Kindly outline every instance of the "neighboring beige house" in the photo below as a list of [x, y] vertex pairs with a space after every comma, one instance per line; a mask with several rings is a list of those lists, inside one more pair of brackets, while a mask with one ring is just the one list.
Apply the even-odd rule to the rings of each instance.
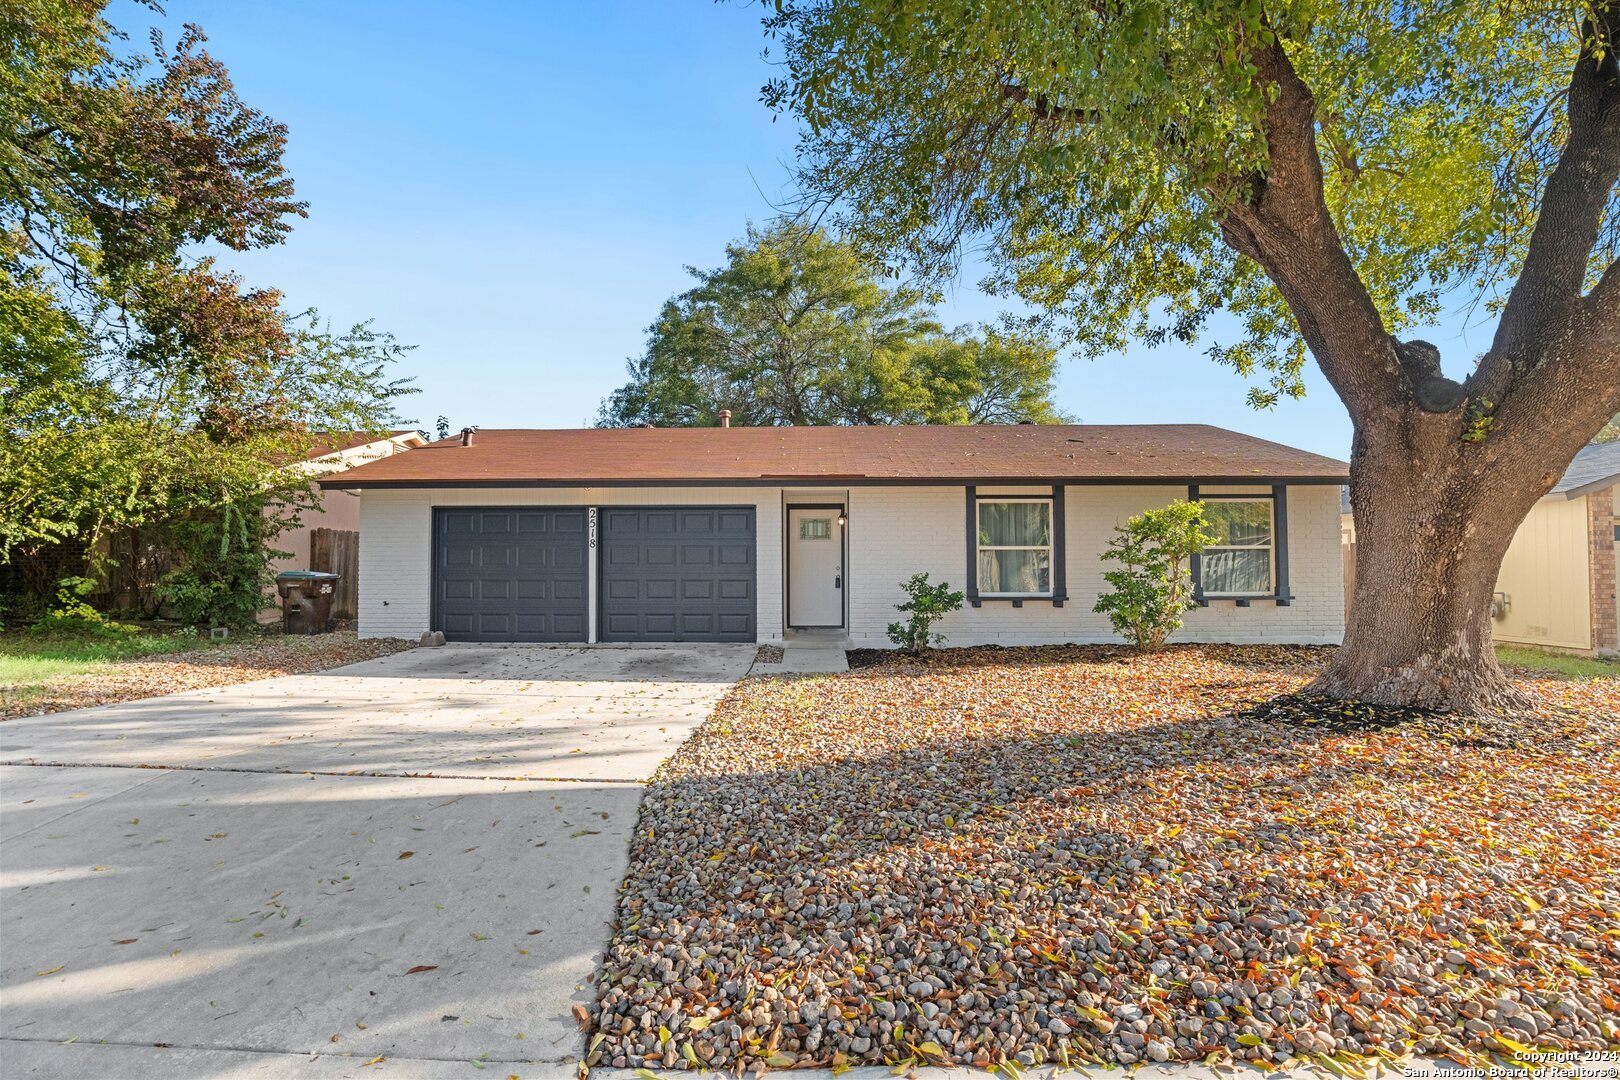
[[1193, 497], [1208, 502], [1220, 537], [1192, 566], [1198, 601], [1177, 640], [1211, 642], [1338, 643], [1344, 625], [1338, 489], [1349, 476], [1345, 463], [1221, 429], [1200, 425], [938, 426], [531, 430], [482, 430], [321, 479], [331, 498], [358, 489], [361, 502], [359, 632], [364, 637], [414, 637], [435, 629], [454, 641], [724, 641], [770, 643], [803, 636], [885, 647], [905, 580], [922, 571], [965, 592], [966, 604], [939, 625], [951, 645], [1118, 641], [1093, 604], [1105, 587], [1103, 553], [1115, 526], [1143, 510]]
[[1520, 527], [1505, 558], [1498, 582], [1493, 624], [1496, 640], [1577, 652], [1611, 654], [1620, 651], [1620, 613], [1617, 609], [1617, 562], [1620, 558], [1620, 520], [1617, 516], [1617, 489], [1620, 485], [1620, 443], [1592, 444], [1578, 454], [1558, 484], [1535, 506]]
[[342, 490], [320, 490], [316, 483], [317, 478], [329, 475], [426, 445], [427, 441], [415, 430], [400, 430], [387, 435], [324, 436], [313, 448], [308, 459], [291, 467], [307, 474], [321, 499], [321, 509], [301, 512], [299, 524], [279, 534], [272, 543], [277, 550], [289, 552], [288, 557], [271, 560], [272, 572], [296, 569], [325, 569], [311, 566], [311, 537], [318, 528], [358, 534], [360, 525], [359, 500], [354, 493]]
[[[1592, 444], [1579, 453], [1557, 485], [1534, 507], [1519, 528], [1502, 564], [1493, 605], [1493, 628], [1495, 640], [1587, 654], [1613, 654], [1620, 650], [1620, 605], [1615, 584], [1620, 573], [1620, 443]], [[1342, 530], [1347, 548], [1347, 576], [1353, 578], [1355, 532], [1347, 491], [1342, 501]]]

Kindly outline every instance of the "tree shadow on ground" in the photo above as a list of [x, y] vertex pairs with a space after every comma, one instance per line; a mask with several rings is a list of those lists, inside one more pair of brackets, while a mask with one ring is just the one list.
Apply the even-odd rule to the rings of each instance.
[[[1080, 646], [1074, 650], [968, 650], [948, 662], [896, 663], [819, 681], [744, 684], [657, 777], [646, 794], [600, 992], [601, 1062], [672, 1065], [688, 1043], [696, 1060], [716, 1068], [767, 1060], [773, 1052], [825, 1063], [933, 1060], [925, 1042], [955, 1061], [995, 1062], [1013, 1056], [1132, 1062], [1155, 1050], [1188, 1060], [1216, 1052], [1271, 1061], [1328, 1048], [1362, 1050], [1480, 1045], [1463, 1004], [1514, 985], [1549, 1019], [1540, 1042], [1572, 1046], [1591, 1039], [1620, 973], [1609, 939], [1620, 897], [1613, 875], [1620, 787], [1614, 715], [1545, 710], [1505, 744], [1458, 738], [1442, 724], [1312, 726], [1275, 711], [1274, 699], [1307, 679], [1316, 657], [1270, 668], [1251, 650], [1180, 649], [1151, 663]], [[713, 1019], [699, 1032], [681, 1026], [693, 1014]]]

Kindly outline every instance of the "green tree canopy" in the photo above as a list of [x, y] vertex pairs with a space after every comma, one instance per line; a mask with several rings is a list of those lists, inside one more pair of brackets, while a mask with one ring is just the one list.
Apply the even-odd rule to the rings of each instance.
[[0, 1], [0, 556], [42, 550], [71, 536], [90, 543], [111, 529], [156, 521], [246, 521], [270, 498], [307, 499], [307, 485], [282, 467], [302, 457], [319, 431], [376, 431], [394, 424], [393, 405], [408, 388], [387, 374], [402, 349], [391, 338], [364, 325], [336, 333], [311, 313], [288, 312], [276, 290], [251, 288], [219, 266], [216, 254], [277, 244], [304, 210], [282, 165], [286, 129], [238, 99], [225, 67], [204, 50], [202, 31], [190, 26], [170, 49], [154, 33], [150, 51], [133, 50], [103, 16], [103, 3], [74, 0]]
[[[1517, 523], [1620, 406], [1620, 3], [1590, 0], [1551, 4], [1376, 0], [1019, 0], [789, 0], [767, 4], [764, 21], [783, 71], [764, 91], [767, 102], [800, 118], [804, 195], [841, 233], [928, 276], [953, 270], [969, 244], [990, 250], [992, 287], [1032, 302], [1083, 354], [1111, 354], [1133, 340], [1202, 342], [1216, 311], [1232, 313], [1237, 328], [1211, 352], [1254, 381], [1251, 397], [1260, 406], [1303, 392], [1302, 365], [1313, 358], [1356, 425], [1350, 472], [1360, 558], [1345, 644], [1312, 692], [1396, 704], [1471, 709], [1521, 703], [1492, 656], [1489, 599]], [[1463, 381], [1445, 377], [1436, 347], [1410, 337], [1463, 295], [1500, 314], [1490, 344]]]
[[710, 271], [691, 270], [698, 285], [667, 302], [650, 330], [647, 352], [629, 364], [630, 381], [604, 402], [599, 423], [606, 425], [700, 426], [716, 424], [721, 409], [729, 409], [738, 425], [1057, 422], [1062, 418], [1049, 401], [1058, 357], [1048, 341], [1011, 326], [944, 331], [920, 290], [881, 284], [853, 248], [816, 229], [790, 223], [763, 230], [751, 227], [745, 240], [727, 247], [727, 265]]
[[[1245, 249], [1241, 208], [1275, 172], [1267, 119], [1280, 77], [1301, 81], [1316, 140], [1296, 166], [1322, 172], [1321, 192], [1349, 260], [1390, 334], [1430, 324], [1457, 289], [1469, 289], [1500, 309], [1523, 260], [1541, 196], [1570, 128], [1562, 99], [1582, 43], [1582, 5], [1487, 5], [1461, 0], [1426, 4], [1160, 0], [1118, 6], [1044, 0], [1005, 4], [825, 0], [782, 5], [765, 23], [782, 50], [787, 74], [764, 89], [768, 102], [803, 117], [802, 176], [810, 198], [836, 200], [832, 220], [855, 239], [931, 275], [954, 270], [969, 239], [989, 237], [993, 288], [1037, 304], [1090, 355], [1114, 353], [1133, 340], [1199, 342], [1214, 312], [1236, 313], [1242, 334], [1212, 352], [1245, 374], [1267, 374], [1252, 396], [1257, 404], [1300, 393], [1307, 345], [1280, 286]], [[1590, 284], [1620, 252], [1620, 221], [1610, 189], [1597, 240], [1578, 260]]]

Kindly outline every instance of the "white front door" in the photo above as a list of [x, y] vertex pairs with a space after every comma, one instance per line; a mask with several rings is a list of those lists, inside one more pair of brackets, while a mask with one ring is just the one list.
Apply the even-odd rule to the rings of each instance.
[[790, 508], [788, 512], [788, 616], [789, 627], [843, 627], [843, 527], [839, 523], [842, 507], [815, 507], [811, 508]]

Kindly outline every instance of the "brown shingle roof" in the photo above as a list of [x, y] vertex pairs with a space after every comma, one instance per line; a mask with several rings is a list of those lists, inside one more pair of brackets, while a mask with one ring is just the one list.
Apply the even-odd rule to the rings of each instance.
[[372, 443], [414, 434], [415, 429], [397, 429], [383, 434], [365, 433], [350, 433], [316, 432], [313, 443], [306, 457], [312, 460], [358, 448]]
[[444, 486], [563, 486], [635, 483], [864, 483], [943, 481], [1189, 482], [1284, 480], [1299, 483], [1345, 483], [1349, 466], [1332, 459], [1209, 425], [977, 425], [929, 426], [603, 429], [489, 429], [477, 431], [468, 447], [457, 437], [358, 467], [322, 481], [325, 487]]

